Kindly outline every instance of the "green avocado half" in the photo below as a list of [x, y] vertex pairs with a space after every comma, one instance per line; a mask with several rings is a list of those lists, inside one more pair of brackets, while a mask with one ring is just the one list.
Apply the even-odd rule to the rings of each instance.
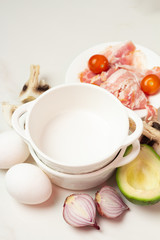
[[141, 205], [149, 205], [157, 203], [160, 199], [160, 156], [155, 152], [153, 148], [148, 145], [144, 144], [141, 144], [140, 148], [140, 152], [138, 156], [131, 162], [128, 164], [118, 168], [116, 172], [116, 178], [117, 184], [119, 188], [122, 193], [127, 199], [133, 203]]

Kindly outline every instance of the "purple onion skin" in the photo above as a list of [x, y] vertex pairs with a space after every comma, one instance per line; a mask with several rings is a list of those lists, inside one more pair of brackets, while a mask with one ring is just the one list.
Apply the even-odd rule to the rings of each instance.
[[[123, 214], [126, 210], [129, 210], [129, 208], [124, 202], [120, 196], [113, 187], [108, 186], [104, 186], [96, 193], [95, 198], [96, 206], [97, 210], [100, 215], [110, 219], [114, 219], [118, 217]], [[112, 204], [109, 203], [112, 201]], [[109, 200], [108, 202], [106, 201]]]
[[[63, 207], [63, 217], [66, 222], [70, 225], [74, 227], [84, 227], [89, 226], [93, 227], [98, 230], [100, 229], [96, 222], [96, 205], [93, 199], [87, 194], [72, 194], [66, 198]], [[75, 200], [76, 202], [78, 197], [78, 201], [82, 201], [81, 202], [85, 201], [84, 204], [84, 209], [81, 209], [87, 212], [88, 215], [90, 213], [91, 218], [90, 221], [86, 219], [81, 216], [81, 213], [77, 214], [77, 211], [74, 211], [74, 207], [72, 210], [72, 208]], [[74, 201], [70, 201], [73, 197]], [[79, 207], [83, 207], [83, 202], [82, 205]], [[77, 203], [80, 204], [80, 202]]]

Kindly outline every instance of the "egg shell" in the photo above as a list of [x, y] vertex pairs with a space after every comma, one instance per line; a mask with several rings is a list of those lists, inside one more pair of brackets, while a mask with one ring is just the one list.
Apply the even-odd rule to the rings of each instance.
[[6, 174], [5, 179], [7, 189], [11, 196], [17, 200], [18, 202], [26, 204], [38, 204], [43, 202], [47, 200], [51, 196], [52, 190], [52, 186], [51, 182], [47, 176], [41, 169], [36, 166], [32, 164], [26, 163], [22, 163], [15, 165], [8, 170]]
[[13, 130], [9, 130], [2, 132], [0, 135], [0, 169], [8, 169], [14, 165], [20, 163], [24, 162], [28, 157], [30, 153], [27, 145], [19, 135]]

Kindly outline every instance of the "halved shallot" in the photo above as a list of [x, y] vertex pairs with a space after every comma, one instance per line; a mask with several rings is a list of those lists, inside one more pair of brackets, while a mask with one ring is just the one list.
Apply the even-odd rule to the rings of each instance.
[[65, 221], [72, 226], [77, 227], [92, 226], [99, 230], [101, 228], [97, 225], [96, 220], [96, 206], [94, 200], [87, 194], [73, 194], [69, 196], [68, 196], [65, 201], [63, 207], [63, 216]]
[[107, 186], [105, 186], [101, 188], [101, 190], [96, 193], [95, 201], [96, 201], [97, 210], [101, 216], [105, 216], [107, 218], [115, 218], [121, 215], [124, 211], [129, 210], [128, 206], [125, 204], [120, 196], [113, 187]]

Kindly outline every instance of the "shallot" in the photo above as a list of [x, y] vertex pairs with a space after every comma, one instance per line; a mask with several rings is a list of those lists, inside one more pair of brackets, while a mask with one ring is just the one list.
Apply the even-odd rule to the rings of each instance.
[[105, 186], [101, 188], [101, 190], [96, 193], [95, 201], [96, 201], [97, 210], [101, 216], [105, 216], [107, 218], [115, 218], [121, 215], [124, 211], [129, 210], [128, 206], [125, 204], [120, 196], [113, 187], [107, 186]]
[[94, 200], [87, 194], [72, 194], [66, 198], [63, 208], [63, 216], [65, 221], [72, 226], [77, 227], [92, 226], [99, 230], [101, 228], [97, 225], [96, 220], [96, 206]]

